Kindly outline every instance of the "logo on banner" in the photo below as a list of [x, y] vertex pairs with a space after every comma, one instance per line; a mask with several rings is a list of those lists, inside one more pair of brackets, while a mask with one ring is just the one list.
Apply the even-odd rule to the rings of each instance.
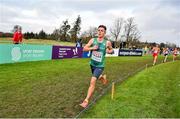
[[77, 47], [74, 49], [73, 50], [74, 55], [77, 55], [78, 54], [78, 50]]
[[20, 60], [21, 56], [21, 52], [19, 47], [14, 47], [11, 52], [12, 59], [13, 61], [17, 61]]
[[91, 54], [91, 51], [89, 51], [87, 55], [89, 58]]

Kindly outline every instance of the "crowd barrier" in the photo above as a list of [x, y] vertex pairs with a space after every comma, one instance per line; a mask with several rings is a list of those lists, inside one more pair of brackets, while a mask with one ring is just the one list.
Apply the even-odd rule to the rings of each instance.
[[21, 62], [28, 61], [33, 61], [46, 60], [50, 60], [52, 56], [52, 46], [50, 45], [36, 45], [22, 44], [24, 45], [20, 44], [16, 45], [12, 44], [0, 44], [0, 64], [7, 63]]
[[129, 49], [120, 49], [119, 52], [119, 56], [142, 56], [143, 55], [143, 51], [141, 50], [137, 50], [131, 49], [133, 50]]
[[71, 58], [82, 58], [82, 56], [83, 48], [81, 47], [65, 46], [52, 46], [52, 59], [56, 59]]
[[[22, 44], [17, 44], [19, 45], [11, 44], [0, 44], [0, 64], [9, 63], [19, 62], [30, 61], [48, 60], [55, 59], [74, 58], [89, 58], [91, 55], [91, 51], [87, 52], [83, 52], [83, 48], [82, 47], [64, 46], [60, 46], [44, 45], [40, 45]], [[114, 53], [112, 54], [106, 54], [106, 57], [110, 57], [125, 56], [142, 56], [142, 51], [140, 50], [130, 50], [114, 49]]]

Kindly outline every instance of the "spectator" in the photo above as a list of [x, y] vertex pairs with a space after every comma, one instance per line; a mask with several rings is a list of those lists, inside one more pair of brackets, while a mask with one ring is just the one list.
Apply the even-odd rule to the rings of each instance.
[[18, 38], [20, 43], [22, 43], [23, 36], [22, 33], [22, 29], [19, 25], [18, 30]]
[[20, 30], [22, 30], [20, 26], [15, 26], [14, 29], [13, 42], [13, 44], [17, 44], [22, 43], [22, 37], [23, 39], [22, 31]]

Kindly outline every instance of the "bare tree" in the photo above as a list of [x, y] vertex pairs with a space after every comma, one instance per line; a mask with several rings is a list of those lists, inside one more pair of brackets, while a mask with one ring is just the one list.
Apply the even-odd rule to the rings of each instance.
[[122, 27], [124, 22], [123, 18], [118, 18], [116, 19], [115, 20], [113, 25], [110, 29], [110, 32], [115, 40], [115, 47], [117, 47], [117, 43], [120, 36], [121, 30], [122, 32]]
[[137, 33], [138, 28], [137, 30], [137, 25], [135, 24], [134, 19], [135, 18], [131, 17], [127, 19], [125, 23], [124, 30], [125, 37], [126, 39], [127, 47], [129, 47], [130, 43], [130, 41], [134, 40], [132, 39], [135, 35], [136, 34], [137, 36], [138, 31]]
[[89, 27], [89, 29], [83, 32], [81, 35], [92, 38], [97, 36], [97, 27]]
[[81, 38], [83, 43], [87, 43], [90, 39], [96, 37], [97, 35], [97, 27], [93, 27], [91, 25], [88, 29], [88, 30], [82, 32], [80, 38]]
[[88, 32], [87, 30], [87, 34], [90, 35], [88, 36], [92, 38], [97, 36], [97, 27], [89, 27]]
[[129, 42], [133, 44], [131, 45], [137, 45], [139, 42], [140, 37], [141, 39], [141, 34], [137, 28], [137, 26], [132, 32], [132, 34], [130, 36], [131, 42]]
[[141, 37], [141, 33], [137, 28], [136, 26], [136, 30], [135, 28], [132, 34], [132, 39], [135, 40], [135, 39], [139, 40]]
[[176, 44], [168, 42], [166, 42], [166, 46], [169, 47], [173, 48], [177, 47]]

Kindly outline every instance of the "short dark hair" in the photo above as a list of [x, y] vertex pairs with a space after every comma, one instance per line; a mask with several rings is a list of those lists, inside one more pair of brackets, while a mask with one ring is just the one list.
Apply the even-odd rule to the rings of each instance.
[[98, 29], [99, 28], [101, 27], [105, 29], [106, 32], [106, 28], [107, 29], [105, 25], [99, 25]]

